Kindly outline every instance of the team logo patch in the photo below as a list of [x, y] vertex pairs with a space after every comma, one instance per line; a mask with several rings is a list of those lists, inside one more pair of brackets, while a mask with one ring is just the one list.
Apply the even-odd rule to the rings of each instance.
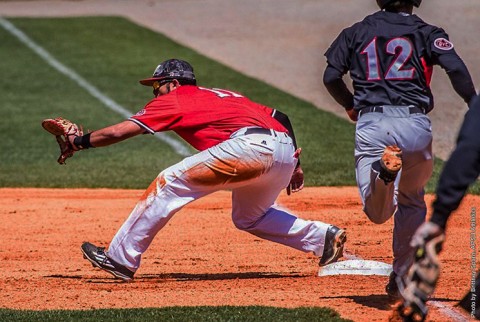
[[143, 109], [141, 110], [134, 115], [136, 116], [141, 116], [145, 114], [146, 113], [145, 109]]
[[437, 38], [434, 42], [434, 46], [439, 49], [444, 50], [450, 50], [453, 48], [453, 44], [448, 40], [444, 38]]

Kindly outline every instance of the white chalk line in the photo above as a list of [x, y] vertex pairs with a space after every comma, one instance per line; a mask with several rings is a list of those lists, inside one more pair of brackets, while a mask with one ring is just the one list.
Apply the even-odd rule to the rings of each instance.
[[[70, 68], [61, 63], [42, 47], [37, 44], [24, 33], [13, 25], [12, 23], [0, 16], [0, 24], [5, 30], [9, 32], [34, 52], [46, 61], [52, 67], [75, 82], [81, 87], [111, 110], [127, 118], [131, 117], [132, 113], [123, 107], [101, 92], [95, 87]], [[155, 133], [155, 137], [172, 147], [176, 153], [182, 156], [189, 156], [191, 154], [187, 146], [182, 142], [163, 133]]]
[[[465, 318], [465, 316], [458, 310], [446, 304], [436, 301], [429, 300], [427, 303], [437, 308], [441, 314], [449, 318], [449, 321], [462, 322], [467, 322], [471, 320]], [[354, 254], [348, 253], [345, 248], [343, 257], [349, 260], [362, 260], [364, 259]], [[277, 204], [276, 208], [280, 208], [292, 213], [292, 211], [283, 205]]]
[[[459, 310], [452, 307], [450, 305], [444, 304], [438, 301], [433, 300], [429, 300], [428, 303], [429, 304], [436, 307], [442, 315], [443, 315], [449, 318], [449, 321], [464, 322], [472, 321], [470, 319], [466, 319], [465, 317]], [[352, 254], [344, 254], [344, 257], [348, 259], [353, 259], [362, 260], [362, 258]]]
[[[465, 317], [459, 310], [452, 307], [450, 305], [444, 304], [438, 301], [433, 300], [429, 300], [427, 304], [434, 306], [438, 309], [441, 314], [449, 318], [449, 321], [462, 322], [466, 322], [471, 321], [470, 319], [466, 319]], [[344, 257], [348, 259], [356, 259], [360, 260], [363, 259], [359, 257], [352, 254], [344, 254]]]
[[464, 322], [473, 321], [473, 319], [468, 319], [458, 311], [454, 308], [448, 305], [442, 303], [438, 301], [435, 301], [429, 300], [428, 303], [429, 304], [436, 307], [443, 315], [448, 317], [450, 320], [448, 321]]

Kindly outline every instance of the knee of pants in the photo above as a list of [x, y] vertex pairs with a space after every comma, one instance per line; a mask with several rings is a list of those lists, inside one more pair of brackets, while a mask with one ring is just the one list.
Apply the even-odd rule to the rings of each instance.
[[370, 221], [376, 224], [382, 224], [386, 222], [390, 219], [391, 216], [386, 216], [383, 214], [379, 214], [379, 215], [365, 209], [364, 208], [364, 213], [366, 214]]
[[255, 228], [256, 224], [256, 221], [254, 222], [250, 220], [242, 218], [243, 219], [236, 218], [232, 218], [232, 220], [234, 224], [237, 229], [245, 231], [249, 231]]
[[158, 185], [160, 189], [164, 189], [167, 187], [184, 187], [185, 185], [183, 178], [180, 177], [180, 173], [171, 167], [169, 167], [161, 172], [157, 177]]

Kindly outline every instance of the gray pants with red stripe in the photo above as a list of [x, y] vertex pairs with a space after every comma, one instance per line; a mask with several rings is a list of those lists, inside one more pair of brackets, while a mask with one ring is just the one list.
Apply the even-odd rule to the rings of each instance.
[[[363, 203], [364, 211], [370, 220], [377, 224], [382, 224], [394, 216], [393, 243], [393, 270], [398, 274], [411, 265], [413, 257], [413, 250], [409, 245], [412, 236], [416, 230], [425, 220], [427, 208], [424, 199], [424, 187], [431, 176], [433, 168], [432, 141], [431, 123], [427, 115], [419, 113], [412, 113], [409, 107], [391, 106], [384, 106], [382, 112], [373, 112], [361, 114], [356, 125], [355, 154], [357, 183]], [[385, 146], [396, 145], [403, 151], [403, 165], [395, 181], [388, 184], [378, 178], [378, 173], [372, 167], [372, 163], [381, 159]]]

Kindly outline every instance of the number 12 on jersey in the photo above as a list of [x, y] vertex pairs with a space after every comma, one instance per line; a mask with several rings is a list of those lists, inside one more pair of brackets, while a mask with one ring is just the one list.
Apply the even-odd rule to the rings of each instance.
[[[360, 52], [367, 56], [367, 76], [369, 81], [381, 80], [382, 78], [386, 80], [410, 80], [414, 78], [415, 68], [403, 69], [406, 64], [410, 61], [413, 51], [413, 46], [410, 40], [406, 38], [394, 38], [389, 40], [386, 45], [379, 49], [377, 45], [377, 36]], [[387, 68], [382, 68], [386, 71], [384, 75], [381, 75], [380, 70], [380, 66], [383, 62], [378, 57], [388, 57], [389, 55], [394, 56], [393, 60]], [[384, 47], [385, 53], [379, 53]]]

